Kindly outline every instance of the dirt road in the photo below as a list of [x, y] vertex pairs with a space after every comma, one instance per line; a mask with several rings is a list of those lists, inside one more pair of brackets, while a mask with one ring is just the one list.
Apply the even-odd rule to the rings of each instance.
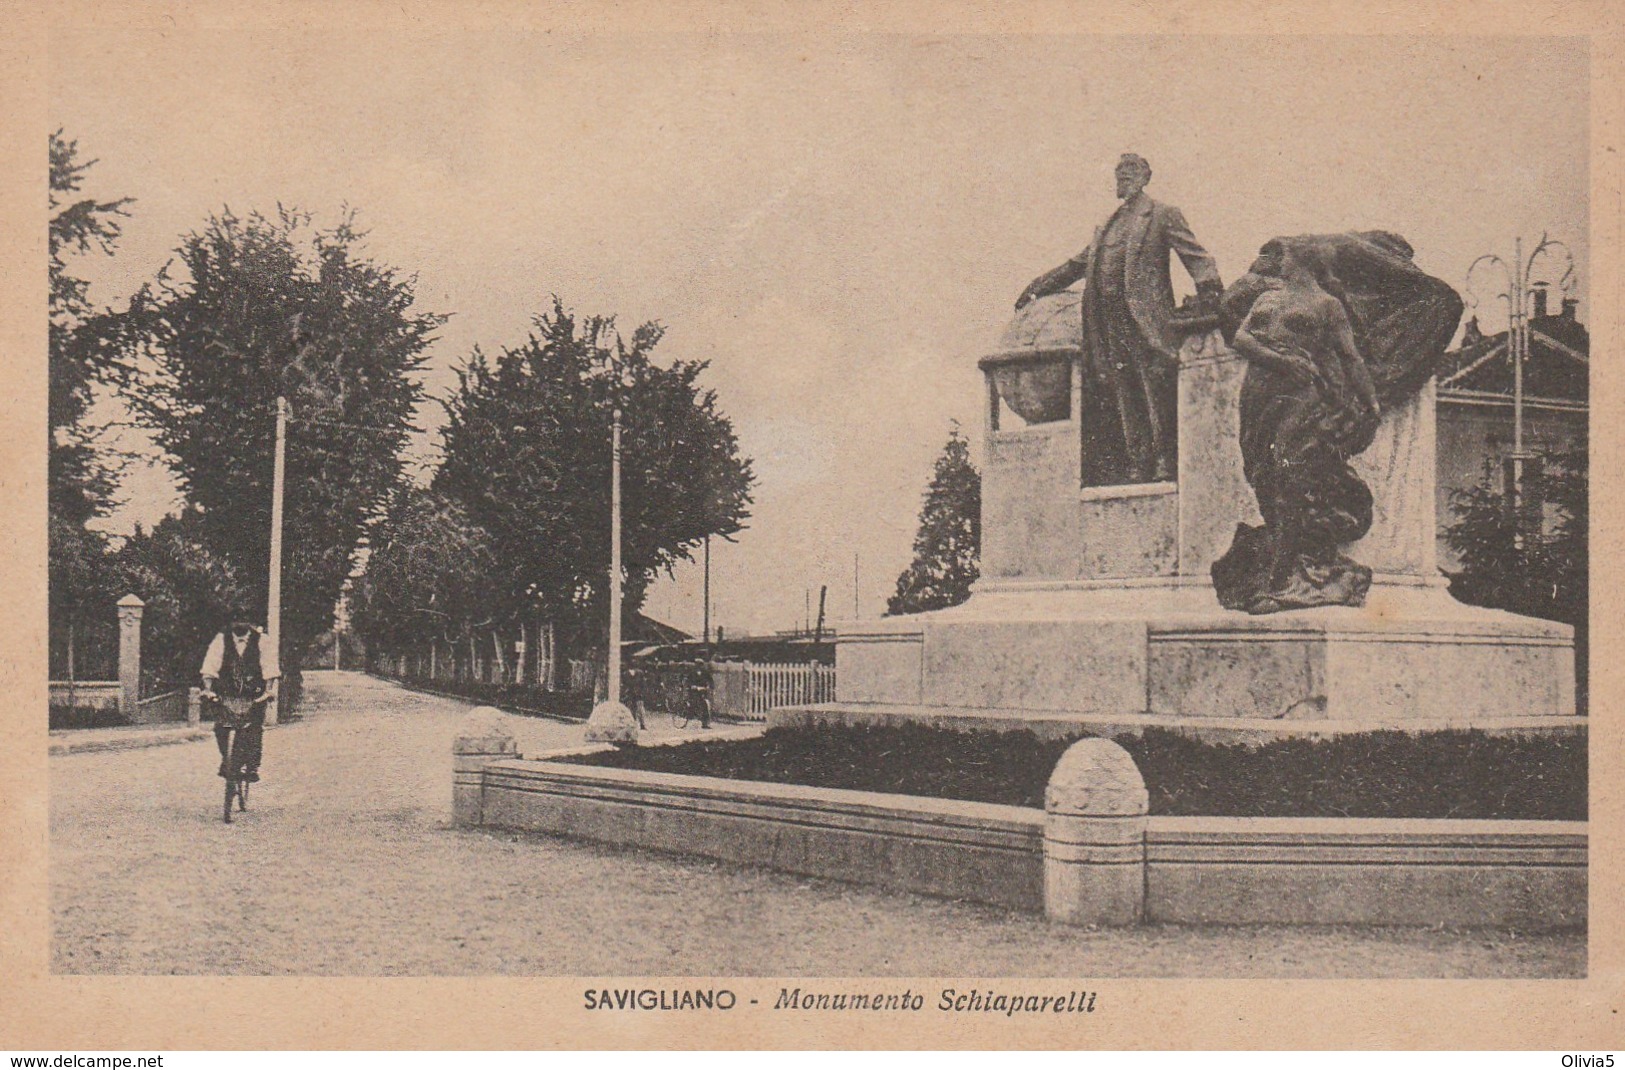
[[[1269, 976], [1498, 977], [1580, 976], [1585, 968], [1585, 936], [1383, 930], [1175, 928], [1091, 932], [1051, 926], [1041, 918], [776, 874], [522, 835], [450, 828], [450, 742], [467, 704], [408, 691], [357, 673], [309, 673], [305, 717], [267, 733], [264, 779], [251, 798], [251, 811], [231, 827], [221, 823], [213, 741], [51, 757], [52, 969], [62, 973], [396, 975], [1061, 976]], [[579, 743], [581, 727], [536, 720], [522, 723], [521, 751]]]

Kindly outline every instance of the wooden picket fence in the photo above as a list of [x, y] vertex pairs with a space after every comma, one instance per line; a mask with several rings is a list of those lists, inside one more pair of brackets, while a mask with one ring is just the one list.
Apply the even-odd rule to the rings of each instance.
[[[715, 664], [711, 678], [712, 711], [721, 717], [763, 722], [769, 710], [779, 707], [834, 702], [836, 694], [836, 669], [832, 665], [726, 662]], [[512, 661], [505, 667], [483, 657], [455, 661], [449, 652], [425, 651], [402, 654], [374, 654], [371, 659], [372, 670], [381, 675], [433, 685], [438, 682], [459, 683], [513, 684]], [[630, 701], [641, 698], [655, 708], [664, 708], [687, 691], [690, 669], [684, 666], [654, 664], [626, 667], [641, 674], [639, 681], [623, 680], [623, 691]], [[603, 700], [606, 692], [605, 666], [595, 659], [560, 659], [558, 680], [569, 692], [592, 695], [595, 702]], [[525, 685], [543, 691], [547, 685], [527, 680]]]
[[836, 669], [832, 666], [803, 664], [760, 664], [748, 663], [724, 663], [717, 666], [712, 679], [712, 707], [718, 714], [749, 720], [765, 720], [768, 711], [779, 707], [831, 702], [835, 700]]

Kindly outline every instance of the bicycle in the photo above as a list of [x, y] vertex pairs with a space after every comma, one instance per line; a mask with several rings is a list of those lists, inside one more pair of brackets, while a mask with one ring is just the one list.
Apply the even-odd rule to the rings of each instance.
[[249, 699], [237, 699], [212, 696], [209, 700], [214, 707], [216, 728], [226, 730], [225, 766], [226, 770], [223, 809], [223, 821], [228, 824], [233, 822], [233, 804], [235, 801], [238, 812], [246, 812], [250, 784], [245, 767], [248, 756], [240, 752], [241, 730], [248, 724], [254, 702]]
[[710, 728], [713, 712], [708, 685], [690, 685], [687, 689], [686, 701], [675, 703], [670, 715], [674, 728], [683, 729], [696, 722], [703, 728]]

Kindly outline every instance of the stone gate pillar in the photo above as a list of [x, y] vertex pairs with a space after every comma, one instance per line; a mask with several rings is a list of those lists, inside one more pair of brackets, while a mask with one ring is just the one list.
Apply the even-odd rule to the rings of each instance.
[[140, 698], [141, 676], [141, 624], [144, 611], [144, 602], [131, 592], [117, 602], [119, 625], [119, 656], [118, 667], [120, 687], [120, 711], [127, 719], [132, 718]]

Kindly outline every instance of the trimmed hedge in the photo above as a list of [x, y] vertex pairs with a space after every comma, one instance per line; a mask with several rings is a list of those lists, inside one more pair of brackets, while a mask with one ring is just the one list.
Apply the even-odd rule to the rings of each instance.
[[549, 691], [525, 685], [500, 684], [468, 680], [459, 681], [397, 676], [374, 671], [373, 675], [390, 680], [410, 689], [460, 698], [523, 715], [585, 721], [590, 715], [593, 703], [591, 693], [581, 692]]
[[[1116, 739], [1133, 757], [1147, 783], [1152, 815], [1227, 816], [1543, 819], [1584, 820], [1587, 814], [1587, 759], [1585, 736], [1489, 736], [1476, 730], [1417, 734], [1383, 731], [1323, 739], [1289, 739], [1256, 746], [1204, 743], [1165, 730], [1151, 729]], [[924, 796], [1042, 808], [1047, 778], [1071, 741], [1044, 741], [1027, 731], [979, 734], [911, 725], [876, 727], [817, 726], [769, 730], [756, 740], [702, 741], [676, 746], [627, 748], [565, 760], [591, 765]]]
[[48, 730], [98, 728], [123, 726], [129, 724], [116, 706], [104, 707], [77, 704], [72, 706], [54, 703], [49, 705], [48, 718]]

